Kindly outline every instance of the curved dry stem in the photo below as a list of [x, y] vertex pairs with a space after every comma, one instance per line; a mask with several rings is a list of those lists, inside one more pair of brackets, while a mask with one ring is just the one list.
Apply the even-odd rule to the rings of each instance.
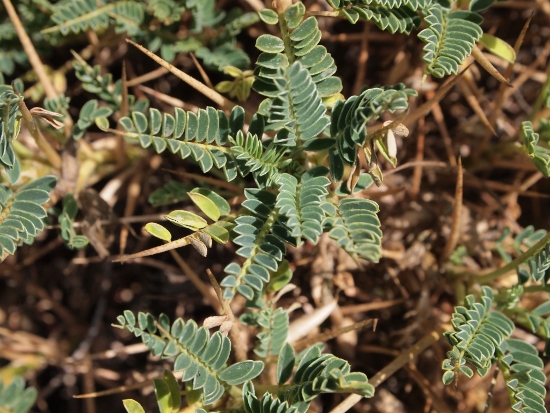
[[210, 88], [201, 82], [195, 79], [158, 56], [142, 46], [129, 39], [126, 39], [127, 42], [133, 45], [156, 62], [160, 65], [168, 70], [180, 79], [198, 91], [224, 109], [229, 110], [236, 106], [235, 104], [214, 90]]

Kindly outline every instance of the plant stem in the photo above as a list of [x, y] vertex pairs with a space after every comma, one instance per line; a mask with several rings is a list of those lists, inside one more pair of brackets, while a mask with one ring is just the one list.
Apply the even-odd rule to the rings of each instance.
[[49, 98], [55, 98], [57, 94], [50, 79], [47, 74], [41, 61], [34, 47], [30, 38], [26, 32], [22, 23], [17, 13], [10, 0], [3, 0], [4, 5], [9, 16], [13, 24], [26, 54], [39, 80], [43, 87], [46, 94]]
[[532, 247], [524, 253], [503, 267], [486, 274], [476, 277], [475, 279], [478, 283], [482, 285], [487, 283], [501, 276], [506, 274], [511, 271], [516, 269], [520, 265], [526, 262], [533, 256], [545, 247], [546, 244], [550, 242], [550, 232]]
[[540, 109], [544, 101], [544, 100], [546, 93], [550, 91], [550, 63], [547, 68], [547, 77], [545, 82], [541, 89], [536, 101], [529, 116], [528, 120], [533, 121]]
[[62, 165], [62, 161], [61, 158], [57, 152], [49, 143], [42, 134], [32, 115], [22, 99], [18, 101], [19, 108], [22, 114], [23, 120], [31, 135], [39, 148], [46, 157], [48, 161], [55, 169], [60, 170]]

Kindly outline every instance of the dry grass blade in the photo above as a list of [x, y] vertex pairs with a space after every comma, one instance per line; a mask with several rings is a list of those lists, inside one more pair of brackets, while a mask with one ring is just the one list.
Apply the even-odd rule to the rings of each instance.
[[174, 241], [169, 242], [163, 245], [159, 246], [133, 254], [118, 256], [113, 258], [112, 262], [122, 262], [135, 259], [153, 255], [168, 251], [185, 246], [192, 244], [189, 238], [192, 236], [188, 236]]
[[236, 106], [233, 102], [230, 101], [214, 90], [210, 89], [209, 87], [185, 73], [166, 61], [142, 46], [126, 38], [127, 42], [133, 45], [156, 62], [168, 70], [180, 79], [198, 91], [224, 109], [229, 110]]
[[139, 85], [139, 89], [148, 94], [149, 94], [155, 98], [172, 106], [181, 108], [188, 111], [197, 111], [198, 107], [187, 103], [179, 99], [165, 94], [161, 92], [148, 87], [147, 86]]
[[473, 110], [480, 119], [484, 126], [488, 128], [494, 136], [498, 135], [486, 116], [475, 94], [473, 93], [472, 88], [473, 84], [470, 84], [471, 78], [464, 76], [459, 82], [459, 86], [462, 93], [466, 99], [468, 103]]
[[452, 224], [450, 234], [444, 249], [441, 259], [443, 261], [449, 257], [456, 247], [460, 234], [460, 230], [463, 196], [463, 172], [461, 159], [459, 156], [458, 161], [458, 165], [457, 180], [455, 194], [455, 203], [452, 216]]
[[346, 306], [340, 308], [342, 315], [354, 314], [362, 312], [365, 312], [379, 310], [391, 307], [402, 303], [406, 300], [402, 299], [395, 299], [393, 300], [389, 300], [385, 301], [368, 303]]
[[38, 147], [46, 157], [48, 161], [55, 169], [60, 170], [62, 165], [62, 161], [60, 156], [54, 148], [49, 143], [43, 135], [36, 122], [23, 100], [19, 100], [18, 103], [22, 116], [23, 121], [29, 132], [35, 141]]
[[289, 327], [289, 332], [286, 340], [290, 343], [294, 343], [307, 335], [311, 331], [325, 321], [329, 317], [336, 307], [338, 301], [334, 300], [332, 302], [322, 307], [315, 310], [311, 313], [307, 314], [292, 322]]
[[[131, 180], [128, 186], [127, 193], [127, 197], [125, 209], [124, 213], [124, 217], [128, 217], [132, 216], [136, 208], [139, 197], [141, 193], [141, 182], [143, 178], [144, 174], [138, 172]], [[120, 255], [124, 255], [125, 250], [126, 248], [129, 231], [128, 226], [122, 226], [120, 234], [120, 241], [119, 245], [120, 251]]]
[[[415, 345], [404, 351], [368, 381], [375, 387], [377, 387], [408, 363], [434, 343], [441, 337], [442, 333], [447, 327], [442, 327], [442, 326], [428, 334], [418, 341]], [[358, 402], [363, 398], [360, 395], [352, 394], [329, 412], [332, 413], [343, 413], [349, 410]]]
[[[415, 162], [423, 162], [424, 157], [425, 137], [425, 117], [421, 117], [418, 121], [417, 142]], [[416, 200], [419, 194], [422, 178], [423, 165], [419, 164], [414, 167], [412, 180], [411, 187], [409, 191], [409, 195], [412, 200]]]
[[209, 184], [214, 185], [225, 188], [237, 194], [244, 194], [244, 189], [228, 182], [227, 182], [203, 175], [196, 174], [168, 169], [162, 169], [169, 172], [174, 174], [201, 182], [205, 182]]
[[203, 296], [212, 306], [216, 312], [220, 313], [222, 306], [215, 293], [207, 284], [202, 281], [198, 275], [177, 252], [171, 249], [170, 253], [181, 269], [187, 276], [193, 284], [199, 291]]
[[[449, 162], [449, 165], [456, 166], [456, 161], [453, 149], [452, 143], [452, 139], [448, 130], [440, 104], [437, 101], [433, 106], [431, 112], [443, 139], [443, 141]], [[434, 92], [429, 92], [426, 96], [430, 96]]]
[[140, 76], [132, 79], [127, 82], [128, 87], [131, 87], [139, 85], [148, 81], [153, 80], [164, 75], [165, 74], [169, 73], [169, 70], [163, 67], [160, 67], [150, 72]]
[[3, 0], [4, 5], [9, 16], [13, 24], [26, 54], [39, 80], [43, 87], [46, 94], [49, 98], [56, 98], [57, 93], [34, 47], [30, 38], [26, 32], [24, 27], [17, 13], [10, 0]]
[[[494, 126], [495, 124], [504, 102], [505, 92], [505, 84], [500, 84], [497, 97], [494, 102], [493, 107], [489, 119], [491, 125]], [[514, 45], [514, 53], [518, 54], [526, 34], [529, 26], [534, 14], [534, 11], [529, 17], [522, 29]], [[511, 76], [514, 66], [512, 63], [508, 63], [504, 75], [507, 79]], [[484, 138], [484, 146], [486, 145], [489, 138], [491, 137]]]
[[368, 319], [370, 320], [365, 320], [355, 323], [352, 325], [332, 330], [325, 331], [314, 336], [309, 338], [306, 338], [296, 342], [293, 346], [296, 352], [298, 352], [318, 342], [325, 342], [348, 332], [358, 330], [367, 327], [373, 326], [373, 330], [375, 330], [377, 325], [378, 319]]
[[438, 89], [434, 96], [423, 104], [408, 114], [408, 115], [402, 123], [408, 126], [412, 125], [416, 121], [422, 116], [424, 116], [430, 112], [435, 103], [439, 102], [452, 88], [464, 73], [471, 66], [468, 66], [460, 73], [458, 75], [451, 79]]
[[214, 89], [214, 87], [208, 75], [202, 66], [193, 53], [189, 53], [193, 61], [205, 83], [210, 89]]
[[[236, 344], [233, 348], [235, 349], [235, 355], [238, 362], [247, 360], [246, 346], [243, 342], [241, 335], [238, 328], [236, 327], [237, 321], [227, 301], [223, 299], [222, 290], [211, 270], [207, 269], [206, 271], [220, 303], [222, 307], [223, 311], [227, 316], [228, 320], [234, 326], [228, 331], [231, 337], [231, 341]], [[218, 314], [222, 314], [221, 310]]]
[[[124, 61], [123, 61], [121, 81], [122, 90], [121, 95], [122, 101], [121, 99], [120, 116], [122, 117], [127, 116], [128, 112], [128, 89], [127, 78], [126, 65]], [[125, 163], [126, 158], [125, 149], [125, 142], [123, 137], [119, 135], [116, 139], [116, 143], [115, 156], [118, 169], [122, 169]], [[118, 125], [117, 128], [121, 129], [121, 125]]]
[[77, 399], [81, 399], [94, 398], [116, 394], [119, 394], [127, 391], [140, 389], [149, 386], [153, 384], [153, 380], [147, 380], [139, 383], [135, 383], [131, 385], [125, 385], [101, 391], [90, 393], [85, 394], [73, 395], [73, 398]]
[[490, 74], [498, 80], [503, 83], [510, 87], [513, 87], [509, 80], [504, 77], [492, 64], [481, 51], [477, 46], [474, 46], [472, 50], [472, 55], [477, 62]]

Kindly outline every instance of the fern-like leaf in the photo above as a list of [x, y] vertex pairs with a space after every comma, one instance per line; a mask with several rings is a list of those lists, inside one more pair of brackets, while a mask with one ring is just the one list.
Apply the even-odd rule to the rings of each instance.
[[546, 413], [545, 401], [546, 391], [545, 385], [546, 381], [546, 376], [543, 371], [544, 364], [540, 357], [537, 349], [531, 344], [525, 341], [509, 338], [501, 345], [501, 350], [504, 354], [499, 355], [499, 366], [503, 372], [505, 380], [509, 393], [513, 411], [519, 413], [531, 412]]
[[147, 8], [154, 16], [165, 24], [170, 24], [180, 20], [182, 15], [186, 9], [185, 6], [185, 1], [179, 0], [147, 0]]
[[473, 48], [483, 33], [479, 25], [482, 21], [481, 16], [474, 12], [460, 10], [456, 11], [450, 11], [444, 8], [439, 3], [435, 3], [428, 8], [425, 20], [428, 27], [419, 33], [418, 37], [427, 44], [424, 48], [425, 54], [423, 58], [427, 65], [424, 72], [440, 78], [446, 75], [457, 74], [459, 66], [471, 53]]
[[352, 166], [356, 163], [358, 147], [364, 147], [366, 143], [367, 133], [366, 125], [369, 121], [377, 119], [386, 111], [393, 113], [398, 110], [405, 110], [408, 106], [408, 97], [417, 95], [414, 90], [405, 88], [403, 84], [379, 88], [367, 89], [358, 96], [352, 96], [345, 101], [337, 101], [331, 113], [330, 136], [337, 141], [337, 145], [329, 150], [329, 160], [331, 176], [337, 182], [343, 179], [345, 164]]
[[351, 256], [366, 259], [372, 262], [378, 262], [381, 257], [381, 241], [382, 233], [380, 229], [380, 222], [376, 214], [379, 210], [378, 204], [373, 201], [359, 198], [347, 198], [341, 200], [338, 206], [338, 210], [333, 217], [326, 218], [324, 224], [330, 229], [329, 236], [336, 241], [337, 245], [341, 247], [348, 252]]
[[257, 74], [258, 78], [263, 80], [254, 82], [254, 88], [264, 95], [270, 97], [267, 122], [270, 129], [279, 131], [274, 139], [274, 143], [286, 146], [296, 146], [299, 141], [304, 141], [306, 149], [309, 141], [319, 136], [330, 123], [330, 119], [326, 116], [326, 109], [309, 72], [300, 62], [295, 62], [290, 67], [273, 69], [261, 68]]
[[397, 32], [409, 34], [414, 29], [420, 25], [420, 19], [416, 11], [427, 7], [432, 2], [428, 0], [328, 0], [329, 4], [341, 15], [347, 18], [351, 23], [355, 23], [361, 18], [365, 20], [371, 20], [382, 30], [387, 30], [393, 33]]
[[326, 198], [328, 194], [326, 187], [330, 184], [330, 180], [326, 177], [329, 169], [323, 166], [318, 166], [308, 171], [302, 175], [300, 184], [296, 178], [288, 174], [282, 174], [278, 181], [279, 187], [279, 192], [277, 199], [276, 207], [279, 208], [280, 213], [288, 218], [286, 224], [291, 230], [291, 235], [297, 239], [297, 245], [302, 244], [302, 238], [306, 239], [316, 244], [320, 236], [323, 232], [323, 221], [326, 215], [333, 215], [335, 207], [327, 202]]
[[534, 132], [532, 122], [527, 121], [522, 123], [522, 131], [524, 138], [524, 145], [527, 150], [529, 156], [535, 165], [546, 177], [550, 177], [550, 150], [537, 144], [539, 140], [539, 134]]
[[169, 318], [165, 314], [161, 314], [157, 323], [151, 314], [145, 313], [138, 313], [136, 326], [136, 316], [129, 310], [117, 318], [120, 327], [132, 332], [136, 337], [140, 337], [154, 356], [165, 358], [175, 357], [174, 366], [174, 371], [183, 371], [182, 381], [187, 382], [192, 380], [191, 386], [193, 390], [202, 390], [204, 405], [212, 404], [224, 395], [226, 386], [239, 385], [258, 376], [263, 369], [263, 362], [248, 360], [225, 367], [231, 351], [231, 341], [219, 332], [214, 333], [211, 337], [208, 330], [204, 327], [199, 328], [193, 320], [185, 321], [178, 317], [171, 325]]
[[362, 373], [352, 373], [348, 362], [331, 354], [321, 354], [321, 346], [316, 345], [311, 347], [302, 354], [296, 367], [296, 370], [292, 378], [290, 389], [279, 396], [282, 399], [287, 401], [289, 405], [297, 408], [297, 412], [302, 413], [306, 412], [312, 400], [320, 394], [325, 393], [346, 392], [359, 394], [365, 397], [372, 397], [374, 394], [374, 387], [369, 383], [366, 375]]
[[542, 281], [543, 285], [546, 285], [550, 279], [550, 242], [547, 242], [544, 246], [531, 257], [527, 260], [527, 265], [522, 265], [517, 268], [518, 279], [520, 284], [524, 284], [531, 279], [536, 282]]
[[114, 23], [117, 24], [117, 33], [126, 32], [131, 35], [136, 33], [144, 17], [144, 4], [136, 1], [118, 1], [111, 3], [105, 4], [104, 0], [99, 0], [100, 7], [97, 0], [74, 0], [67, 4], [63, 3], [55, 7], [54, 12], [50, 17], [57, 25], [44, 30], [43, 33], [53, 33], [59, 31], [64, 35], [71, 33], [85, 32], [88, 28], [97, 31], [105, 29]]
[[481, 303], [477, 303], [472, 295], [466, 297], [464, 306], [457, 306], [452, 316], [451, 323], [455, 331], [443, 333], [445, 337], [454, 348], [447, 353], [448, 359], [444, 360], [442, 367], [445, 371], [443, 378], [444, 384], [450, 384], [459, 373], [466, 374], [469, 378], [473, 374], [470, 368], [464, 364], [467, 362], [474, 366], [480, 376], [485, 376], [495, 359], [497, 352], [504, 340], [510, 336], [514, 328], [514, 323], [501, 313], [491, 310], [494, 298], [491, 287], [483, 286], [482, 290]]
[[234, 156], [240, 173], [243, 177], [251, 173], [260, 187], [270, 187], [279, 178], [281, 171], [291, 163], [293, 159], [283, 159], [285, 152], [272, 143], [268, 147], [264, 149], [262, 141], [259, 137], [248, 132], [246, 138], [242, 131], [238, 131], [235, 138], [229, 137], [229, 141], [232, 143], [231, 152]]
[[119, 121], [125, 131], [123, 135], [128, 139], [139, 142], [142, 147], [147, 148], [152, 146], [156, 152], [161, 153], [168, 148], [172, 153], [177, 154], [183, 159], [191, 156], [200, 166], [203, 171], [207, 172], [214, 166], [224, 170], [228, 181], [233, 180], [237, 175], [237, 168], [229, 148], [223, 146], [228, 140], [229, 133], [235, 133], [242, 128], [244, 121], [242, 108], [236, 107], [229, 117], [222, 111], [209, 107], [205, 110], [201, 109], [197, 114], [176, 108], [174, 116], [166, 113], [162, 114], [157, 109], [151, 108], [148, 117], [139, 112], [133, 112], [131, 117], [123, 117]]
[[22, 243], [31, 243], [34, 239], [44, 228], [43, 218], [47, 215], [46, 210], [41, 206], [49, 200], [49, 192], [54, 188], [57, 181], [54, 176], [47, 176], [33, 181], [19, 189], [13, 190], [3, 185], [0, 185], [0, 259], [4, 259], [7, 254], [13, 254], [18, 246]]
[[243, 387], [242, 398], [243, 396], [243, 408], [246, 413], [297, 413], [297, 408], [289, 405], [286, 401], [283, 401], [269, 393], [265, 393], [259, 400], [255, 394], [254, 388], [251, 383], [246, 383]]
[[19, 134], [21, 125], [21, 113], [18, 104], [22, 98], [14, 92], [10, 86], [0, 86], [0, 117], [0, 165], [5, 169], [11, 183], [15, 183], [19, 177], [20, 173], [20, 166], [19, 161], [13, 148], [12, 144]]
[[257, 335], [258, 339], [254, 353], [265, 359], [269, 356], [277, 356], [281, 350], [286, 340], [289, 328], [289, 321], [288, 314], [284, 309], [280, 308], [275, 309], [271, 307], [267, 307], [259, 312], [253, 313], [246, 313], [241, 316], [240, 320], [246, 325], [250, 325], [260, 327], [261, 331]]
[[277, 270], [286, 252], [284, 241], [294, 245], [294, 240], [275, 206], [276, 196], [272, 193], [264, 190], [246, 189], [245, 194], [247, 199], [242, 203], [243, 207], [249, 211], [250, 215], [241, 215], [235, 221], [236, 225], [233, 230], [237, 236], [233, 239], [234, 243], [240, 246], [236, 253], [246, 259], [242, 266], [232, 262], [224, 270], [228, 274], [220, 284], [224, 288], [224, 299], [231, 299], [237, 291], [246, 298], [251, 301], [258, 297], [259, 293], [270, 280], [271, 274]]
[[61, 234], [66, 246], [72, 249], [80, 249], [85, 247], [89, 242], [88, 238], [85, 236], [77, 234], [74, 228], [74, 221], [78, 212], [78, 205], [72, 194], [67, 194], [63, 200], [63, 209], [59, 217], [59, 219]]
[[[254, 87], [268, 97], [275, 97], [268, 92], [273, 90], [272, 82], [268, 80], [277, 69], [285, 69], [296, 62], [300, 63], [309, 73], [319, 96], [324, 99], [328, 99], [338, 94], [342, 88], [341, 80], [337, 77], [333, 76], [336, 71], [334, 60], [323, 45], [318, 45], [322, 35], [316, 19], [312, 17], [303, 20], [305, 13], [305, 6], [301, 1], [285, 9], [283, 19], [280, 24], [287, 42], [286, 49], [283, 40], [271, 35], [262, 35], [257, 39], [256, 47], [263, 52], [258, 58], [255, 73], [257, 77], [257, 82]], [[263, 104], [268, 106], [268, 102]]]
[[[122, 103], [122, 81], [120, 80], [113, 83], [112, 76], [110, 73], [103, 75], [101, 74], [102, 70], [100, 64], [92, 67], [87, 64], [78, 54], [75, 54], [76, 60], [73, 61], [73, 66], [75, 70], [76, 77], [81, 81], [84, 89], [89, 92], [95, 94], [109, 105], [109, 107], [115, 111], [119, 111]], [[136, 100], [134, 95], [128, 94], [128, 103], [129, 111], [134, 111], [145, 112], [149, 104], [148, 100], [144, 99]]]

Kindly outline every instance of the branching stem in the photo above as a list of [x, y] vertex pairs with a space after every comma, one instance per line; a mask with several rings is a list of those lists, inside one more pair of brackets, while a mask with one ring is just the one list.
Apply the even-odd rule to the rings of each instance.
[[546, 244], [550, 242], [550, 232], [532, 247], [524, 253], [503, 267], [502, 267], [487, 274], [482, 275], [475, 278], [476, 282], [482, 285], [486, 284], [491, 281], [514, 270], [522, 264], [528, 261], [532, 257], [545, 247]]

